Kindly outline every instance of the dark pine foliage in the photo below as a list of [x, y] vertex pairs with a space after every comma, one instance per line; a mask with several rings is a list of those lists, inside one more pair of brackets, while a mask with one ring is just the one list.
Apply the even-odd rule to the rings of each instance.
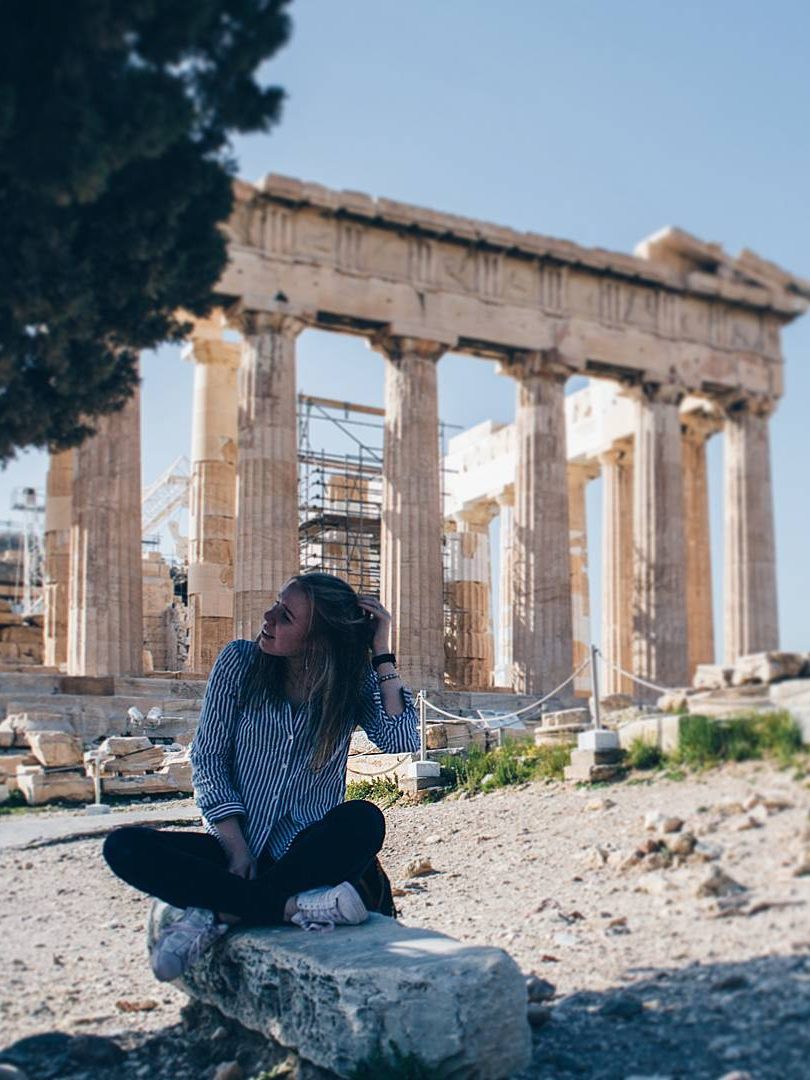
[[226, 262], [225, 242], [218, 226], [231, 212], [234, 163], [229, 154], [229, 135], [267, 130], [279, 117], [283, 91], [258, 85], [257, 70], [289, 38], [288, 0], [6, 0], [0, 9], [0, 464], [28, 445], [58, 450], [78, 444], [92, 429], [93, 418], [121, 407], [136, 385], [137, 351], [183, 337], [179, 308], [200, 316], [211, 308], [213, 288]]

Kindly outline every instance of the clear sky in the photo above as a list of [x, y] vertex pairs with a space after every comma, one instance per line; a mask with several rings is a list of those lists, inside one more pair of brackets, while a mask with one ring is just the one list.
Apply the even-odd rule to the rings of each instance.
[[[241, 175], [251, 180], [271, 171], [623, 251], [666, 224], [678, 225], [735, 253], [745, 246], [805, 277], [810, 277], [810, 143], [808, 139], [810, 4], [785, 0], [682, 0], [677, 5], [657, 0], [502, 0], [499, 5], [472, 0], [296, 0], [291, 9], [296, 28], [289, 46], [263, 73], [288, 91], [282, 125], [271, 134], [235, 142]], [[810, 596], [810, 571], [806, 554], [810, 524], [806, 487], [810, 449], [810, 314], [784, 333], [787, 391], [772, 424], [782, 646], [810, 649], [805, 613]], [[152, 480], [189, 445], [191, 369], [173, 348], [143, 357], [144, 482]], [[305, 392], [381, 404], [383, 361], [356, 339], [307, 331], [299, 341], [299, 388]], [[469, 426], [483, 419], [512, 420], [514, 389], [487, 361], [450, 356], [440, 362], [440, 412], [446, 421]], [[722, 439], [709, 445], [716, 607], [720, 612], [722, 567]], [[5, 518], [12, 487], [44, 483], [44, 456], [30, 453], [0, 473], [0, 518]], [[589, 488], [592, 592], [598, 615], [601, 484]]]

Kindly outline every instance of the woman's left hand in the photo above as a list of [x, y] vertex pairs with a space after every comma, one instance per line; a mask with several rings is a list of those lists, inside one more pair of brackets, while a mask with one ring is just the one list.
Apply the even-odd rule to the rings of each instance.
[[375, 654], [383, 653], [389, 651], [391, 615], [378, 599], [372, 596], [363, 594], [358, 596], [358, 603], [362, 610], [368, 613], [372, 618], [374, 629], [372, 648]]

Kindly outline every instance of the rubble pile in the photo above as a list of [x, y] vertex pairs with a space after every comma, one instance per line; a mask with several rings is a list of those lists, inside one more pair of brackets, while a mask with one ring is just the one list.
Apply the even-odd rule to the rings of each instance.
[[177, 744], [166, 746], [154, 743], [148, 736], [115, 736], [104, 739], [99, 746], [86, 750], [70, 721], [55, 712], [43, 709], [13, 714], [0, 721], [0, 801], [18, 789], [29, 804], [37, 805], [58, 800], [90, 803], [94, 798], [94, 771], [98, 762], [102, 795], [144, 795], [192, 792], [191, 767], [188, 748]]
[[9, 601], [0, 599], [0, 663], [41, 665], [43, 661], [43, 615], [22, 616], [13, 612]]

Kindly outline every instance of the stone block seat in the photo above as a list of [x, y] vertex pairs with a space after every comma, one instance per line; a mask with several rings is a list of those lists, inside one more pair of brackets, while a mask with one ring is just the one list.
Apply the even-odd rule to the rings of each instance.
[[[466, 945], [438, 932], [408, 927], [374, 912], [364, 924], [323, 933], [305, 931], [289, 926], [232, 930], [176, 983], [190, 996], [297, 1053], [302, 1058], [341, 1077], [348, 1077], [362, 1064], [382, 1053], [387, 1059], [414, 1054], [435, 1075], [459, 1080], [497, 1080], [513, 1075], [530, 1064], [531, 1038], [527, 1017], [525, 980], [515, 961], [500, 948]], [[151, 942], [164, 924], [177, 916], [177, 910], [157, 901], [152, 906], [147, 933]]]

